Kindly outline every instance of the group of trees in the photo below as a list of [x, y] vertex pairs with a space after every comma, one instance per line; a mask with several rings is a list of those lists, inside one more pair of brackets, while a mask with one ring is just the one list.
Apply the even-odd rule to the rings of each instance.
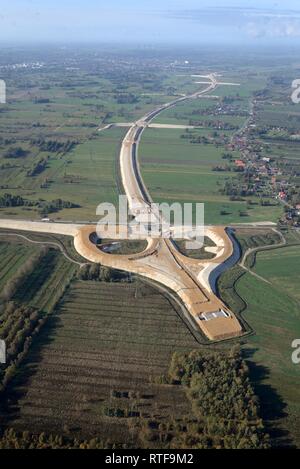
[[49, 157], [45, 158], [42, 158], [37, 161], [35, 161], [32, 167], [32, 168], [27, 171], [27, 176], [32, 177], [36, 176], [42, 172], [46, 169]]
[[36, 97], [33, 99], [33, 103], [36, 104], [49, 104], [51, 102], [49, 98]]
[[189, 125], [191, 126], [200, 127], [204, 125], [206, 126], [204, 127], [211, 128], [221, 130], [226, 130], [233, 131], [238, 130], [238, 126], [232, 124], [228, 122], [225, 122], [221, 120], [206, 120], [205, 122], [200, 120], [200, 121], [192, 119], [189, 120]]
[[118, 270], [103, 266], [99, 264], [94, 263], [92, 264], [86, 264], [79, 270], [78, 275], [79, 280], [89, 281], [118, 282], [126, 282], [130, 281], [130, 273], [124, 272]]
[[116, 95], [115, 94], [114, 98], [118, 104], [135, 104], [139, 102], [139, 98], [135, 95], [131, 93], [121, 93]]
[[24, 199], [21, 196], [17, 195], [13, 195], [9, 193], [6, 193], [2, 196], [0, 196], [0, 207], [15, 207], [20, 206], [29, 205], [32, 203], [31, 202]]
[[111, 443], [108, 441], [103, 441], [97, 438], [89, 440], [82, 440], [71, 438], [67, 438], [60, 435], [46, 435], [45, 433], [37, 434], [30, 434], [28, 431], [24, 432], [17, 432], [13, 429], [6, 429], [0, 437], [0, 449], [107, 449], [111, 448], [118, 449], [126, 449], [126, 445], [118, 445]]
[[231, 196], [238, 196], [242, 197], [249, 196], [253, 196], [254, 192], [254, 189], [251, 184], [247, 184], [242, 181], [237, 180], [232, 178], [225, 181], [224, 187], [220, 190], [224, 195]]
[[65, 154], [71, 151], [78, 143], [78, 141], [74, 140], [59, 141], [57, 140], [46, 140], [41, 138], [39, 139], [33, 139], [31, 140], [31, 144], [36, 146], [41, 150], [39, 151], [54, 153], [61, 153]]
[[225, 350], [213, 352], [207, 350], [203, 351], [196, 350], [191, 352], [178, 352], [173, 355], [168, 374], [161, 377], [161, 382], [177, 386], [182, 386], [191, 405], [191, 415], [187, 412], [185, 417], [171, 416], [163, 421], [154, 417], [141, 419], [138, 430], [139, 438], [143, 447], [150, 448], [156, 447], [172, 449], [259, 449], [270, 447], [269, 436], [266, 432], [260, 415], [259, 402], [250, 382], [248, 367], [238, 348], [234, 348], [230, 351]]
[[19, 305], [14, 302], [9, 302], [2, 305], [0, 317], [1, 318], [0, 327], [0, 335], [2, 340], [5, 340], [6, 346], [6, 363], [0, 366], [0, 393], [4, 390], [9, 382], [15, 375], [18, 367], [25, 357], [31, 345], [34, 335], [37, 334], [42, 326], [45, 319], [38, 310], [31, 307]]
[[5, 137], [0, 136], [0, 145], [5, 147], [6, 146], [14, 144], [16, 144], [16, 138], [12, 137], [8, 138], [8, 137], [3, 138]]
[[[0, 365], [0, 393], [4, 390], [9, 383], [16, 375], [22, 362], [26, 357], [33, 341], [47, 321], [50, 313], [43, 312], [25, 303], [18, 303], [18, 291], [31, 288], [30, 281], [31, 275], [35, 273], [35, 269], [38, 269], [43, 262], [48, 262], [48, 256], [51, 249], [43, 247], [40, 251], [29, 259], [17, 270], [15, 274], [6, 284], [0, 296], [0, 338], [6, 342], [6, 363]], [[52, 310], [62, 297], [69, 283], [63, 281], [52, 293], [53, 300]]]
[[21, 147], [12, 147], [8, 149], [8, 150], [4, 155], [5, 158], [10, 159], [17, 158], [21, 158], [27, 156], [28, 152], [29, 151], [25, 150]]
[[177, 428], [171, 443], [171, 447], [186, 448], [269, 448], [269, 438], [265, 431], [263, 423], [259, 415], [259, 403], [249, 379], [249, 370], [239, 350], [234, 349], [230, 352], [217, 352], [213, 353], [196, 351], [188, 353], [174, 353], [169, 370], [169, 383], [185, 386], [187, 396], [191, 403], [194, 419]]
[[6, 193], [2, 196], [0, 196], [0, 207], [18, 207], [22, 206], [31, 207], [37, 207], [40, 214], [43, 216], [50, 213], [54, 213], [66, 208], [68, 209], [73, 208], [77, 208], [80, 206], [77, 204], [75, 204], [69, 201], [66, 201], [59, 198], [51, 201], [47, 201], [43, 200], [33, 201], [25, 199], [21, 196], [17, 195], [13, 195], [9, 193]]
[[68, 209], [72, 208], [76, 208], [81, 207], [77, 204], [75, 204], [69, 201], [65, 201], [59, 198], [51, 201], [40, 201], [38, 202], [39, 212], [42, 216], [44, 216], [51, 213], [54, 213], [66, 208]]
[[0, 295], [0, 300], [7, 302], [11, 300], [14, 296], [17, 291], [20, 287], [25, 281], [28, 276], [32, 273], [35, 268], [37, 268], [42, 258], [48, 253], [48, 249], [44, 247], [38, 252], [27, 260], [15, 273], [11, 279], [7, 282], [2, 291]]
[[187, 132], [181, 135], [182, 140], [183, 139], [188, 139], [190, 143], [195, 144], [204, 144], [206, 145], [214, 143], [213, 139], [209, 139], [208, 137], [204, 136], [197, 136], [192, 133]]

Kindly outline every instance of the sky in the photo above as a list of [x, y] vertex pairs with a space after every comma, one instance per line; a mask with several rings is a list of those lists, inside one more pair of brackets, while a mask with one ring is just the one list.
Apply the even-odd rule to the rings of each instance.
[[0, 0], [0, 43], [32, 42], [36, 43], [45, 42], [65, 43], [74, 42], [106, 42], [144, 44], [170, 43], [183, 44], [220, 43], [259, 44], [271, 43], [275, 44], [300, 43], [300, 0], [146, 0], [34, 0]]

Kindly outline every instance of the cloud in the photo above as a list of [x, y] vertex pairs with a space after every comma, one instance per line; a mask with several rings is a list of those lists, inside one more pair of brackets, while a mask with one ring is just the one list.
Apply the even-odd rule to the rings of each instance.
[[278, 17], [264, 17], [255, 22], [251, 21], [247, 23], [247, 31], [250, 36], [257, 38], [261, 37], [278, 38], [295, 38], [300, 37], [300, 18]]
[[250, 38], [295, 38], [300, 37], [300, 12], [292, 10], [270, 10], [254, 8], [242, 8], [238, 7], [234, 8], [212, 8], [207, 8], [191, 10], [185, 10], [174, 12], [169, 12], [166, 14], [174, 19], [188, 20], [216, 29], [220, 27], [233, 31], [233, 30], [242, 31]]

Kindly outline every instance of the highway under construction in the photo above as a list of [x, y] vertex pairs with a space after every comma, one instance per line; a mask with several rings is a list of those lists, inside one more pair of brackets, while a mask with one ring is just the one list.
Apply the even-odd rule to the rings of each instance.
[[[11, 220], [0, 220], [0, 228], [18, 231], [22, 230], [36, 232], [62, 234], [74, 237], [74, 244], [78, 253], [88, 261], [131, 272], [159, 283], [174, 292], [196, 328], [200, 329], [207, 338], [213, 341], [221, 340], [243, 335], [243, 328], [233, 312], [218, 297], [216, 289], [216, 280], [220, 274], [239, 260], [239, 250], [228, 227], [212, 226], [203, 227], [203, 235], [213, 241], [215, 247], [205, 248], [215, 255], [212, 259], [194, 259], [181, 254], [173, 240], [179, 228], [183, 230], [183, 237], [188, 241], [193, 227], [170, 227], [168, 237], [161, 231], [157, 235], [145, 234], [144, 238], [147, 242], [147, 247], [139, 254], [125, 255], [112, 254], [103, 251], [99, 245], [95, 244], [94, 237], [96, 232], [99, 239], [135, 239], [134, 233], [130, 233], [125, 226], [110, 226], [56, 223], [52, 222], [34, 222]], [[139, 143], [144, 130], [149, 126], [154, 118], [163, 111], [189, 99], [196, 99], [213, 90], [220, 84], [214, 74], [204, 76], [207, 87], [196, 93], [178, 98], [153, 110], [137, 121], [131, 124], [122, 143], [120, 154], [120, 170], [123, 188], [127, 198], [130, 211], [133, 218], [140, 223], [156, 217], [159, 225], [163, 225], [163, 216], [152, 209], [153, 201], [143, 180], [139, 166], [138, 153]]]

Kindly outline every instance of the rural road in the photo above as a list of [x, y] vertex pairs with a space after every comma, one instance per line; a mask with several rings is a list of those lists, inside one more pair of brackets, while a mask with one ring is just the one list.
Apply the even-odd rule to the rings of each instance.
[[[219, 274], [228, 267], [228, 263], [235, 258], [235, 249], [226, 228], [213, 226], [203, 227], [206, 236], [212, 239], [216, 246], [214, 259], [199, 260], [187, 257], [180, 253], [170, 237], [176, 227], [171, 228], [168, 233], [159, 233], [158, 237], [148, 235], [147, 239], [148, 243], [147, 248], [141, 253], [134, 255], [113, 255], [104, 252], [94, 244], [93, 239], [96, 231], [100, 239], [108, 238], [103, 227], [89, 225], [60, 223], [38, 222], [25, 222], [14, 220], [0, 220], [0, 228], [66, 235], [74, 237], [74, 245], [78, 253], [87, 260], [114, 268], [133, 272], [158, 282], [175, 292], [195, 323], [210, 340], [221, 340], [238, 336], [243, 334], [242, 326], [235, 316], [215, 294], [212, 287], [211, 279], [216, 280], [215, 272]], [[187, 96], [182, 96], [153, 110], [145, 115], [131, 126], [127, 132], [122, 144], [120, 152], [120, 167], [123, 186], [127, 197], [130, 210], [135, 220], [140, 222], [148, 228], [149, 218], [161, 226], [163, 220], [162, 215], [153, 209], [151, 197], [141, 175], [138, 158], [138, 149], [141, 136], [143, 132], [156, 116], [177, 104], [191, 99], [195, 99], [215, 89], [219, 84], [214, 73], [206, 76], [208, 86], [202, 90]], [[120, 225], [119, 230], [124, 229]]]
[[16, 233], [0, 233], [0, 237], [5, 237], [9, 236], [18, 237], [32, 244], [36, 244], [44, 246], [54, 246], [54, 247], [59, 249], [63, 255], [68, 261], [77, 265], [81, 267], [82, 267], [87, 263], [81, 263], [71, 258], [67, 253], [61, 244], [55, 242], [49, 241], [39, 241], [33, 240], [28, 237], [27, 236]]
[[[174, 287], [173, 283], [174, 273], [178, 275], [180, 284], [184, 286], [177, 291], [185, 290], [185, 303], [189, 311], [195, 320], [208, 337], [212, 339], [240, 335], [242, 331], [239, 323], [232, 312], [226, 307], [214, 293], [211, 283], [214, 271], [221, 273], [222, 267], [227, 268], [226, 261], [234, 256], [234, 248], [230, 238], [225, 230], [214, 231], [213, 226], [206, 236], [214, 238], [219, 251], [213, 261], [204, 263], [200, 261], [191, 260], [180, 254], [171, 239], [162, 235], [160, 242], [155, 254], [159, 261], [160, 268], [164, 269], [164, 284], [170, 288]], [[122, 182], [127, 197], [130, 210], [135, 219], [145, 224], [145, 230], [150, 220], [155, 221], [160, 227], [163, 220], [161, 214], [154, 211], [151, 205], [153, 201], [143, 180], [140, 170], [138, 156], [138, 149], [141, 137], [144, 131], [160, 113], [180, 103], [197, 98], [215, 89], [218, 85], [217, 79], [213, 73], [205, 77], [208, 81], [208, 86], [202, 90], [187, 96], [183, 96], [161, 106], [148, 113], [130, 127], [123, 141], [120, 153], [120, 162]], [[144, 259], [145, 268], [151, 268], [153, 264], [153, 255]], [[225, 312], [223, 316], [221, 312]]]
[[251, 254], [261, 252], [278, 248], [286, 246], [287, 242], [285, 238], [281, 232], [273, 228], [272, 229], [273, 231], [279, 235], [281, 239], [281, 243], [266, 245], [254, 248], [250, 248], [246, 250], [240, 263], [239, 262], [239, 266], [258, 279], [265, 282], [266, 283], [271, 284], [271, 282], [254, 272], [249, 268], [245, 265], [247, 259]]

